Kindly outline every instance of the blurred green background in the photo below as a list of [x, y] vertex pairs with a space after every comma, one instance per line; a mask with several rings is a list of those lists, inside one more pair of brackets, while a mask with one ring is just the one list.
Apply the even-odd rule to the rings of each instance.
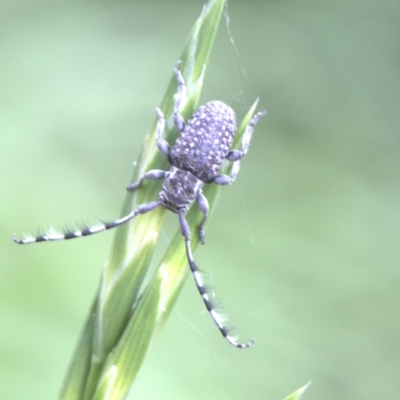
[[[258, 126], [236, 184], [223, 190], [217, 209], [207, 226], [207, 244], [196, 252], [197, 262], [209, 275], [225, 310], [241, 339], [257, 338], [254, 348], [239, 352], [224, 341], [206, 312], [192, 280], [188, 280], [163, 333], [149, 355], [130, 394], [129, 399], [280, 399], [312, 379], [304, 399], [381, 399], [397, 397], [400, 386], [400, 186], [400, 2], [391, 0], [275, 1], [229, 1], [230, 30], [237, 47], [232, 46], [224, 20], [207, 70], [202, 101], [220, 99], [230, 104], [241, 118], [258, 95], [269, 114]], [[0, 142], [1, 146], [0, 399], [55, 399], [94, 295], [112, 239], [113, 232], [71, 242], [18, 247], [11, 240], [11, 233], [34, 232], [36, 228], [118, 216], [136, 157], [190, 29], [201, 10], [203, 1], [3, 1], [0, 5]], [[160, 237], [160, 248], [165, 247], [177, 226], [176, 217], [170, 216]]]

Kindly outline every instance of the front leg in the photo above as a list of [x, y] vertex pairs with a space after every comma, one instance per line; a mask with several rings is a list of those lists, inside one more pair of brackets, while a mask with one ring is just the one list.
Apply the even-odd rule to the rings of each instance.
[[167, 171], [154, 169], [155, 170], [152, 170], [148, 171], [141, 176], [137, 182], [131, 183], [131, 184], [127, 186], [127, 190], [134, 190], [140, 187], [141, 186], [144, 179], [155, 180], [164, 179]]

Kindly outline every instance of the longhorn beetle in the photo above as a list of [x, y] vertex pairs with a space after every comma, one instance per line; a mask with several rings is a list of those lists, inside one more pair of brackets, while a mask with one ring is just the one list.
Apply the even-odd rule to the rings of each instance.
[[[180, 134], [172, 148], [162, 137], [165, 126], [165, 118], [160, 108], [156, 108], [156, 113], [158, 120], [156, 131], [156, 143], [161, 153], [168, 157], [171, 168], [167, 171], [155, 169], [148, 171], [141, 176], [138, 181], [127, 186], [127, 190], [135, 190], [139, 188], [145, 179], [154, 180], [163, 180], [163, 186], [156, 201], [143, 204], [123, 217], [107, 223], [99, 223], [93, 226], [78, 230], [61, 233], [53, 232], [35, 237], [27, 237], [19, 240], [14, 234], [12, 239], [19, 244], [28, 244], [38, 242], [71, 239], [89, 235], [117, 227], [132, 219], [138, 215], [147, 213], [160, 206], [178, 214], [180, 229], [184, 238], [188, 262], [198, 290], [211, 316], [224, 338], [232, 345], [238, 348], [247, 348], [253, 345], [254, 340], [244, 343], [239, 343], [229, 332], [225, 325], [225, 318], [218, 313], [204, 284], [202, 277], [191, 252], [190, 229], [184, 214], [192, 203], [196, 201], [198, 207], [203, 214], [203, 218], [198, 228], [199, 240], [204, 244], [204, 227], [209, 211], [208, 201], [202, 192], [203, 184], [214, 183], [218, 185], [228, 185], [234, 182], [240, 167], [240, 160], [246, 155], [255, 126], [261, 117], [265, 115], [265, 111], [260, 112], [255, 115], [247, 126], [243, 136], [241, 150], [230, 150], [237, 129], [235, 112], [221, 101], [211, 101], [200, 107], [186, 123], [179, 112], [181, 107], [186, 89], [185, 83], [180, 71], [176, 68], [174, 71], [178, 86], [178, 90], [174, 97], [174, 123]], [[233, 162], [230, 175], [218, 174], [224, 159]]]

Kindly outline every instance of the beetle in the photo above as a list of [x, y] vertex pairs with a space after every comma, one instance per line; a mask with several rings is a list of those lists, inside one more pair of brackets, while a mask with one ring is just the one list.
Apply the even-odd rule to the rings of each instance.
[[[179, 111], [182, 105], [186, 88], [185, 82], [180, 71], [176, 67], [174, 71], [178, 86], [178, 90], [174, 98], [174, 123], [180, 134], [172, 148], [162, 137], [165, 127], [165, 117], [160, 108], [155, 108], [158, 121], [156, 129], [156, 143], [160, 151], [167, 157], [171, 166], [168, 171], [156, 169], [147, 171], [135, 182], [126, 187], [132, 191], [140, 188], [144, 180], [163, 180], [162, 189], [159, 194], [158, 200], [143, 204], [124, 216], [111, 222], [101, 223], [78, 230], [63, 232], [52, 231], [47, 234], [19, 239], [13, 234], [13, 240], [19, 244], [29, 244], [37, 242], [71, 239], [90, 235], [120, 226], [138, 215], [147, 213], [160, 206], [178, 214], [180, 229], [185, 241], [185, 245], [188, 262], [198, 290], [208, 311], [223, 336], [229, 343], [238, 348], [247, 348], [253, 345], [254, 339], [246, 343], [239, 343], [235, 337], [231, 335], [225, 324], [225, 318], [217, 311], [205, 286], [201, 275], [192, 255], [190, 239], [190, 230], [185, 214], [191, 204], [195, 201], [203, 214], [203, 218], [198, 228], [199, 239], [203, 244], [205, 239], [204, 226], [207, 219], [209, 208], [208, 202], [202, 191], [204, 184], [228, 185], [233, 183], [240, 169], [240, 161], [247, 153], [255, 126], [261, 117], [265, 115], [265, 111], [256, 113], [247, 126], [243, 135], [241, 150], [230, 150], [237, 130], [236, 116], [232, 108], [220, 101], [211, 101], [199, 107], [189, 120], [185, 122]], [[225, 159], [233, 163], [230, 175], [218, 174]]]

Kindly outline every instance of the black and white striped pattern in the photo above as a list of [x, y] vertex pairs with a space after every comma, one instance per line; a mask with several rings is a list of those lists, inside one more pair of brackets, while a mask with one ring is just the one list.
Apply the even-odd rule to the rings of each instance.
[[[190, 229], [183, 213], [179, 213], [179, 223], [181, 232], [184, 238], [188, 262], [198, 290], [210, 315], [223, 336], [231, 345], [241, 349], [250, 347], [255, 343], [254, 339], [246, 343], [239, 343], [235, 337], [229, 334], [229, 331], [225, 324], [227, 319], [225, 316], [219, 313], [214, 305], [210, 294], [205, 285], [199, 269], [194, 260], [191, 250]], [[129, 214], [121, 218], [111, 222], [96, 225], [83, 229], [61, 233], [51, 229], [47, 234], [34, 237], [27, 237], [23, 239], [19, 239], [13, 234], [13, 240], [18, 244], [29, 244], [50, 241], [55, 241], [71, 239], [87, 236], [117, 227], [127, 222], [140, 214], [144, 214], [153, 210], [162, 204], [159, 202], [151, 202], [140, 206]]]
[[127, 215], [119, 219], [112, 221], [113, 222], [100, 223], [96, 225], [79, 230], [70, 231], [62, 233], [53, 229], [49, 230], [47, 234], [36, 236], [28, 236], [23, 239], [18, 239], [15, 234], [12, 237], [17, 244], [29, 244], [47, 241], [55, 241], [72, 239], [87, 236], [94, 234], [117, 227], [136, 217], [139, 214], [144, 214], [151, 211], [162, 204], [158, 202], [150, 202], [140, 206]]
[[[239, 343], [235, 337], [231, 335], [225, 324], [226, 318], [218, 313], [195, 262], [191, 251], [190, 230], [184, 214], [194, 200], [204, 217], [198, 228], [199, 241], [204, 244], [204, 227], [209, 211], [208, 201], [202, 192], [203, 185], [209, 183], [221, 185], [229, 185], [233, 183], [240, 169], [240, 161], [247, 153], [255, 126], [261, 117], [265, 115], [265, 111], [257, 113], [247, 126], [242, 139], [242, 148], [238, 150], [230, 150], [236, 131], [236, 117], [234, 111], [227, 105], [219, 101], [212, 101], [200, 107], [186, 123], [180, 113], [180, 109], [185, 100], [186, 88], [185, 82], [179, 70], [174, 70], [178, 86], [178, 91], [174, 98], [174, 123], [180, 134], [172, 148], [162, 137], [165, 127], [165, 119], [162, 110], [157, 107], [156, 112], [158, 120], [156, 131], [156, 143], [160, 151], [168, 158], [171, 168], [167, 171], [155, 169], [145, 172], [138, 180], [127, 187], [128, 190], [136, 190], [141, 186], [144, 180], [163, 180], [163, 187], [158, 196], [158, 200], [141, 205], [127, 215], [111, 222], [97, 224], [93, 226], [61, 233], [54, 230], [36, 237], [30, 236], [20, 239], [13, 235], [13, 240], [18, 244], [28, 244], [47, 241], [54, 241], [78, 238], [94, 234], [120, 226], [138, 215], [147, 213], [159, 206], [165, 207], [171, 211], [178, 214], [181, 232], [184, 237], [188, 262], [198, 290], [210, 315], [225, 339], [232, 345], [238, 348], [247, 348], [253, 345], [254, 340], [244, 343]], [[218, 174], [225, 159], [233, 163], [230, 175]]]
[[198, 290], [203, 300], [205, 305], [211, 316], [224, 338], [232, 345], [241, 349], [251, 347], [256, 341], [253, 339], [246, 343], [239, 343], [234, 336], [230, 335], [229, 330], [225, 325], [227, 317], [217, 312], [210, 295], [207, 290], [200, 272], [195, 262], [191, 251], [190, 236], [190, 229], [183, 213], [179, 213], [179, 220], [181, 232], [184, 237], [188, 262]]

